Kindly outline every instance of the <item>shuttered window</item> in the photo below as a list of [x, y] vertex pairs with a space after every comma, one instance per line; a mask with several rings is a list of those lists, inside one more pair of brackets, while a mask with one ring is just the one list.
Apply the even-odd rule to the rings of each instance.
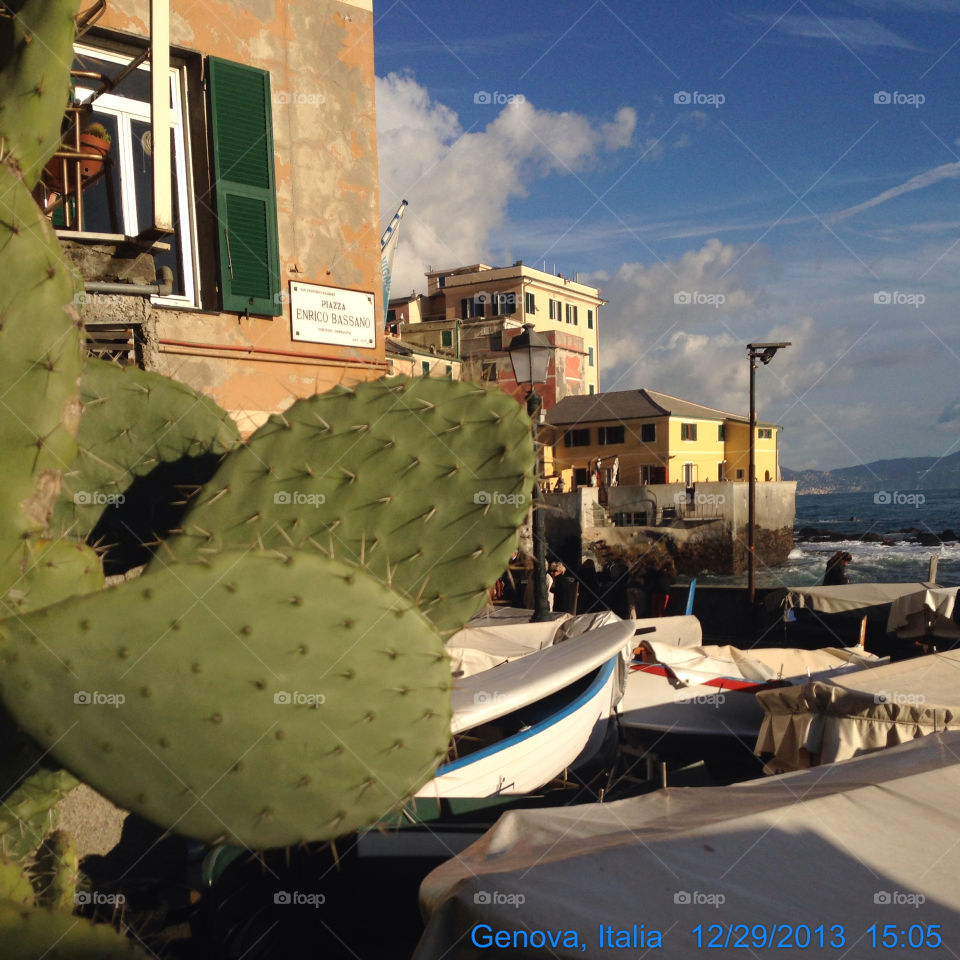
[[281, 315], [280, 280], [270, 85], [269, 72], [211, 57], [207, 59], [214, 170], [214, 186], [219, 244], [220, 280], [223, 310], [273, 316]]

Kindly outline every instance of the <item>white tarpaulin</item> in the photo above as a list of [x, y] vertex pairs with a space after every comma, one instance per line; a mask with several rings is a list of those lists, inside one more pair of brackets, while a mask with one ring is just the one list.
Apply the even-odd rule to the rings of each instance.
[[773, 754], [767, 769], [794, 770], [813, 765], [830, 763], [901, 743], [939, 731], [960, 728], [960, 651], [949, 651], [890, 664], [803, 685], [761, 692], [756, 697], [766, 712], [756, 746], [757, 755]]
[[782, 601], [785, 608], [806, 608], [827, 614], [859, 610], [869, 607], [894, 603], [900, 597], [925, 590], [929, 585], [921, 583], [854, 583], [834, 586], [789, 587]]
[[[960, 938], [960, 868], [957, 799], [960, 794], [960, 733], [947, 733], [825, 768], [716, 788], [669, 788], [642, 797], [610, 803], [507, 812], [480, 840], [427, 876], [421, 887], [421, 906], [428, 923], [413, 960], [458, 960], [494, 956], [538, 956], [557, 958], [662, 957], [686, 960], [714, 947], [732, 950], [734, 956], [762, 957], [787, 954], [813, 958], [952, 957]], [[881, 947], [883, 935], [896, 937], [896, 950]]]
[[450, 656], [452, 675], [456, 678], [467, 677], [495, 666], [527, 655], [552, 645], [560, 625], [571, 618], [569, 614], [555, 614], [549, 621], [537, 623], [529, 622], [533, 612], [505, 607], [510, 612], [501, 616], [488, 616], [473, 619], [445, 643]]
[[958, 587], [931, 587], [924, 586], [921, 590], [912, 592], [896, 599], [891, 606], [887, 627], [888, 632], [895, 632], [903, 639], [917, 638], [931, 635], [942, 638], [960, 638], [960, 627], [954, 621], [954, 610]]

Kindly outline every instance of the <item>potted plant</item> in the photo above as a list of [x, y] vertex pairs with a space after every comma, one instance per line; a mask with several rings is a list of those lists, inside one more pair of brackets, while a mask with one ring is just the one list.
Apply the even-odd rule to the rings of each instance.
[[101, 123], [96, 122], [89, 125], [80, 135], [81, 153], [99, 153], [99, 158], [89, 158], [81, 161], [81, 177], [85, 180], [97, 175], [103, 167], [103, 159], [109, 153], [112, 143], [112, 137]]

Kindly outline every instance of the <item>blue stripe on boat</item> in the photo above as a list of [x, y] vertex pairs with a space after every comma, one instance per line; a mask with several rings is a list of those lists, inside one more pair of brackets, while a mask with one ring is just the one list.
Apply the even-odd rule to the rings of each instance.
[[607, 682], [620, 655], [618, 653], [598, 669], [597, 674], [593, 681], [583, 692], [560, 711], [552, 714], [547, 718], [512, 736], [438, 768], [434, 777], [439, 777], [514, 746], [544, 731], [569, 716], [592, 699]]

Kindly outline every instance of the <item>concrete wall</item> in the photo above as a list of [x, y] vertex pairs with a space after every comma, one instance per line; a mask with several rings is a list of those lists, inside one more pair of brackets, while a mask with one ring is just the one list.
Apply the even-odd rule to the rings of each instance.
[[[271, 76], [281, 279], [284, 292], [291, 280], [373, 292], [378, 319], [382, 318], [379, 236], [380, 226], [374, 88], [373, 14], [371, 0], [170, 0], [172, 53], [213, 55], [268, 70]], [[220, 312], [214, 274], [216, 239], [212, 226], [210, 184], [195, 176], [202, 311], [152, 307], [149, 336], [155, 346], [148, 365], [201, 389], [234, 414], [246, 432], [296, 399], [334, 386], [380, 376], [387, 369], [381, 333], [374, 350], [292, 341], [288, 303], [281, 317], [246, 317]], [[112, 0], [96, 29], [83, 40], [94, 45], [99, 30], [140, 38], [148, 37], [149, 7], [147, 0]], [[188, 69], [188, 108], [195, 171], [207, 169], [207, 134], [199, 56]], [[87, 310], [85, 320], [99, 319]]]

